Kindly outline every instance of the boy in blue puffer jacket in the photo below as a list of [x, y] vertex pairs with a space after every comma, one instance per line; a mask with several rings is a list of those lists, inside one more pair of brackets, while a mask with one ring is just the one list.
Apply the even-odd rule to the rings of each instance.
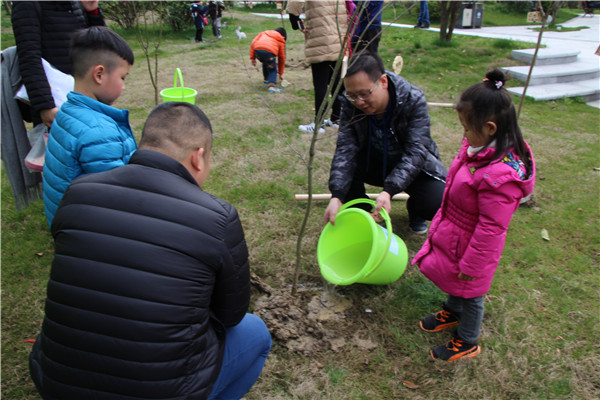
[[129, 124], [128, 111], [115, 108], [111, 106], [124, 90], [124, 81], [134, 60], [133, 52], [125, 40], [108, 28], [101, 26], [90, 27], [73, 33], [70, 52], [73, 76], [75, 81], [74, 90], [67, 95], [67, 100], [60, 109], [51, 127], [45, 157], [45, 163], [43, 171], [43, 190], [44, 206], [48, 224], [51, 224], [66, 189], [75, 178], [84, 174], [109, 170], [127, 164], [131, 155], [136, 151], [137, 145]]

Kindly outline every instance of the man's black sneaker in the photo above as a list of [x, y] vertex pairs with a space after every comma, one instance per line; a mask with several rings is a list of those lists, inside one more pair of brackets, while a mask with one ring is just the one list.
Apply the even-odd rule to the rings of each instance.
[[431, 356], [434, 360], [440, 360], [448, 362], [456, 361], [462, 358], [470, 358], [475, 357], [481, 353], [481, 349], [477, 343], [468, 343], [456, 338], [452, 338], [447, 344], [438, 346], [429, 352]]
[[447, 310], [445, 304], [442, 304], [443, 309], [435, 314], [426, 317], [419, 322], [420, 326], [424, 331], [431, 332], [437, 332], [452, 328], [459, 323], [457, 315]]

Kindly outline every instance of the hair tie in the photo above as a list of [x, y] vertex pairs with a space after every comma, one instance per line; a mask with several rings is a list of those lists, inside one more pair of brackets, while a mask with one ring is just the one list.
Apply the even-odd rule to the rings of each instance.
[[[497, 89], [501, 89], [503, 85], [503, 82], [501, 81], [494, 81], [494, 85], [495, 85]], [[485, 82], [488, 82], [489, 80], [490, 79], [486, 78], [482, 80]]]

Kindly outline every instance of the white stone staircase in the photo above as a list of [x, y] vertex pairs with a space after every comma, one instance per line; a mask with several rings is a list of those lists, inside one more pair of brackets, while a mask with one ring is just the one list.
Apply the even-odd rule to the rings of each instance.
[[[526, 93], [526, 96], [538, 100], [551, 100], [566, 97], [581, 97], [591, 106], [600, 107], [600, 64], [597, 59], [589, 58], [583, 61], [580, 57], [580, 50], [543, 48], [539, 50]], [[511, 58], [530, 64], [526, 66], [516, 66], [502, 68], [509, 76], [522, 82], [526, 82], [535, 49], [524, 49], [520, 50], [512, 50]], [[522, 95], [524, 86], [508, 88], [508, 91], [518, 96]]]

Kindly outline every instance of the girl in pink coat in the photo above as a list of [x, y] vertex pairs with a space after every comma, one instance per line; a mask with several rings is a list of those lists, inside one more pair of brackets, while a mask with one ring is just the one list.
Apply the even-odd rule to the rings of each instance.
[[423, 246], [411, 263], [418, 264], [421, 272], [449, 296], [442, 306], [443, 310], [420, 321], [421, 328], [428, 332], [438, 332], [458, 325], [450, 342], [434, 348], [430, 353], [432, 358], [448, 361], [477, 356], [481, 352], [478, 342], [480, 328], [484, 312], [483, 296], [489, 291], [493, 277], [502, 253], [510, 220], [522, 200], [533, 192], [535, 180], [535, 165], [530, 147], [523, 139], [517, 120], [515, 109], [510, 96], [504, 87], [505, 77], [503, 72], [497, 69], [487, 73], [485, 80], [468, 88], [461, 96], [455, 107], [464, 130], [463, 146], [448, 171], [442, 205], [432, 221], [428, 237]]

